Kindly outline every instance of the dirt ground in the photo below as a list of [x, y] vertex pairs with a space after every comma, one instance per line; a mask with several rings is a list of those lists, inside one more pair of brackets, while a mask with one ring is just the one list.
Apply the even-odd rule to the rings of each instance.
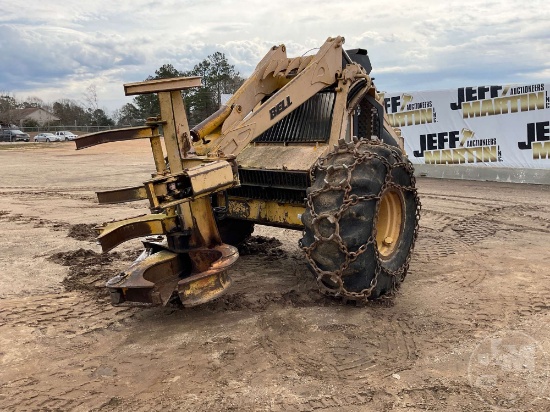
[[149, 178], [154, 165], [147, 142], [131, 142], [74, 151], [73, 143], [0, 145], [0, 236], [0, 410], [11, 411], [396, 411], [476, 411], [507, 410], [550, 411], [548, 364], [550, 349], [550, 249], [550, 186], [440, 180], [419, 178], [418, 185], [423, 208], [419, 236], [408, 277], [395, 297], [356, 308], [320, 295], [298, 247], [299, 232], [257, 226], [253, 238], [231, 272], [235, 284], [223, 298], [193, 309], [112, 307], [104, 290], [96, 286], [128, 265], [139, 252], [140, 243], [136, 240], [103, 255], [93, 239], [92, 225], [148, 212], [146, 202], [111, 206], [97, 204], [93, 191], [136, 185]]

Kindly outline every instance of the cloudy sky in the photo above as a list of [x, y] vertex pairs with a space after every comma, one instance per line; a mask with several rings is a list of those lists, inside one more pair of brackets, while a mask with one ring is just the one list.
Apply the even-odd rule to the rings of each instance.
[[143, 80], [163, 64], [170, 63], [180, 70], [186, 70], [216, 51], [223, 52], [245, 78], [273, 44], [286, 44], [289, 57], [298, 56], [310, 49], [321, 46], [328, 36], [343, 35], [346, 39], [346, 48], [364, 47], [369, 51], [378, 88], [389, 92], [440, 89], [488, 84], [550, 82], [550, 2], [546, 0], [515, 1], [453, 0], [394, 1], [354, 0], [343, 1], [311, 0], [294, 1], [184, 0], [28, 0], [22, 1], [0, 0], [0, 93], [9, 93], [21, 100], [33, 95], [49, 102], [65, 98], [83, 101], [87, 86], [96, 86], [100, 107], [113, 111], [133, 99], [124, 96], [122, 84]]

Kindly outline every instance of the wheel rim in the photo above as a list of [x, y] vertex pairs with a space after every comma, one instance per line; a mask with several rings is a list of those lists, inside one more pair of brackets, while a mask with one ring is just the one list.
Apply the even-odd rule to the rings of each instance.
[[403, 224], [403, 199], [401, 193], [395, 190], [387, 190], [382, 195], [380, 203], [376, 228], [376, 241], [379, 254], [382, 259], [389, 259], [397, 249], [401, 235]]

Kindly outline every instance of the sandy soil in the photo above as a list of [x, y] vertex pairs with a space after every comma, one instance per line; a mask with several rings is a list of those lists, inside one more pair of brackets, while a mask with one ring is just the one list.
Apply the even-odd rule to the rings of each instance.
[[548, 365], [550, 346], [550, 272], [549, 268], [550, 186], [540, 186], [419, 179], [418, 186], [423, 206], [421, 228], [409, 275], [395, 298], [357, 308], [320, 296], [296, 244], [301, 233], [258, 226], [249, 246], [232, 271], [234, 286], [223, 298], [194, 309], [113, 307], [98, 284], [130, 263], [141, 244], [132, 242], [104, 255], [93, 241], [93, 224], [146, 213], [146, 203], [111, 206], [97, 205], [93, 191], [139, 184], [149, 178], [153, 165], [147, 142], [132, 142], [74, 151], [73, 143], [0, 145], [0, 233], [0, 410], [81, 411], [401, 411], [549, 410]]

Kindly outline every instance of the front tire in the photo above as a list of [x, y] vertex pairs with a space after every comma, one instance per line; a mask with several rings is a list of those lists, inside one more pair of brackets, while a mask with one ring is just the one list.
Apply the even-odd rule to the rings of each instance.
[[361, 140], [354, 143], [340, 142], [336, 149], [318, 161], [311, 171], [312, 186], [307, 190], [306, 209], [302, 217], [304, 228], [303, 237], [300, 242], [308, 260], [309, 266], [317, 277], [321, 291], [330, 295], [343, 297], [349, 300], [363, 301], [391, 293], [398, 288], [406, 275], [417, 234], [420, 203], [416, 191], [412, 165], [399, 148], [382, 142]]

